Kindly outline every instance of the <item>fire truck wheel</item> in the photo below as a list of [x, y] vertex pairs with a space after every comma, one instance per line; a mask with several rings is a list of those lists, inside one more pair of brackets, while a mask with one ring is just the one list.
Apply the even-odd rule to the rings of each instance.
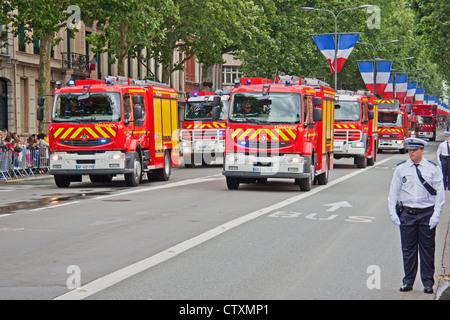
[[355, 156], [355, 161], [354, 161], [358, 169], [359, 168], [365, 168], [367, 165], [367, 161], [366, 156], [357, 156], [356, 158]]
[[315, 168], [312, 164], [310, 167], [310, 176], [307, 178], [299, 179], [300, 190], [303, 191], [310, 191], [312, 188], [314, 181], [314, 176]]
[[164, 154], [164, 167], [165, 168], [159, 169], [155, 172], [156, 174], [157, 180], [162, 181], [168, 181], [170, 177], [171, 173], [171, 157], [170, 152], [166, 150]]
[[59, 175], [55, 175], [54, 178], [56, 185], [60, 188], [67, 188], [70, 186], [71, 180], [70, 176]]
[[326, 185], [328, 183], [329, 173], [329, 158], [327, 154], [326, 165], [325, 172], [322, 173], [317, 177], [317, 181], [319, 185]]
[[140, 160], [139, 161], [140, 157], [138, 153], [135, 153], [135, 156], [133, 166], [133, 172], [131, 173], [125, 174], [125, 179], [127, 186], [133, 187], [138, 186], [141, 181], [142, 177], [142, 168]]
[[239, 188], [239, 184], [240, 184], [238, 179], [236, 178], [230, 177], [226, 177], [226, 181], [228, 189], [233, 190], [237, 190]]

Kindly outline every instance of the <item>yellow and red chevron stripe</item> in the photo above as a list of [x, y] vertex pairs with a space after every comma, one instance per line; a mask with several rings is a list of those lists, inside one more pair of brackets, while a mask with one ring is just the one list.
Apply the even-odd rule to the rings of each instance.
[[215, 122], [211, 123], [205, 123], [199, 124], [201, 123], [192, 124], [188, 124], [186, 127], [186, 129], [222, 129], [226, 128], [226, 123], [218, 122]]
[[266, 135], [268, 141], [290, 141], [295, 140], [297, 136], [296, 134], [296, 130], [292, 129], [251, 129], [253, 128], [245, 129], [239, 128], [234, 130], [232, 134], [232, 138], [236, 140], [245, 140], [254, 141], [259, 140], [262, 135]]
[[94, 127], [89, 126], [85, 127], [75, 127], [61, 128], [55, 129], [53, 135], [55, 139], [69, 139], [67, 140], [76, 139], [82, 139], [83, 135], [86, 135], [87, 139], [96, 139], [107, 138], [111, 139], [115, 137], [117, 133], [117, 128], [108, 126], [96, 126]]
[[334, 124], [335, 128], [340, 129], [356, 129], [356, 126], [352, 124], [335, 124], [335, 126]]
[[378, 133], [382, 133], [389, 132], [387, 133], [395, 132], [393, 133], [398, 132], [403, 132], [403, 129], [395, 128], [379, 128], [378, 131]]

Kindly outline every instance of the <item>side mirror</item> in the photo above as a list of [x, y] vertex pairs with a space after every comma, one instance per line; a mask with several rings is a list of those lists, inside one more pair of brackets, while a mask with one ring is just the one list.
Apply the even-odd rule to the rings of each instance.
[[214, 96], [213, 99], [213, 105], [216, 106], [220, 106], [221, 104], [221, 97], [219, 96]]
[[212, 112], [212, 119], [213, 121], [217, 121], [219, 119], [221, 110], [220, 106], [214, 106]]
[[[322, 121], [322, 109], [318, 108], [314, 108], [313, 113], [313, 121], [316, 122]], [[319, 98], [320, 100], [322, 99], [320, 98]]]
[[141, 95], [133, 95], [132, 97], [132, 101], [133, 105], [137, 104], [139, 105], [143, 103], [143, 96]]
[[368, 110], [373, 110], [374, 106], [373, 108], [373, 104], [368, 104]]
[[341, 107], [341, 105], [339, 104], [335, 104], [334, 108], [336, 109], [340, 109]]
[[38, 105], [39, 107], [43, 107], [45, 102], [45, 98], [41, 96], [42, 97], [38, 97]]
[[133, 105], [133, 109], [134, 117], [135, 120], [141, 119], [143, 117], [143, 113], [142, 106], [138, 105]]
[[[43, 107], [39, 107], [37, 110], [37, 120], [41, 122], [44, 120], [44, 109]], [[39, 99], [41, 99], [40, 97]]]
[[322, 98], [318, 97], [314, 97], [314, 101], [313, 102], [314, 106], [321, 106], [322, 104]]
[[373, 110], [369, 110], [368, 113], [368, 118], [369, 120], [373, 120], [374, 118], [374, 111]]
[[409, 104], [407, 104], [405, 109], [407, 113], [411, 113], [411, 105]]

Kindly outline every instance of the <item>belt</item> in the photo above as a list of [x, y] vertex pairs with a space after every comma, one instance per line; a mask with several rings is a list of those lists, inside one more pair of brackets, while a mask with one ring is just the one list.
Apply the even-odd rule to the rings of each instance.
[[434, 206], [429, 207], [425, 208], [413, 208], [404, 206], [402, 210], [410, 214], [417, 214], [426, 212], [434, 210]]
[[450, 154], [449, 156], [441, 155], [440, 157], [443, 159], [450, 159]]

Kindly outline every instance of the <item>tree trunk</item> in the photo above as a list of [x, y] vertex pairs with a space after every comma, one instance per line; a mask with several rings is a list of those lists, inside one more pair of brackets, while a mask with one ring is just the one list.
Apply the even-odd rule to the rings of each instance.
[[169, 84], [170, 80], [170, 74], [171, 74], [170, 70], [171, 70], [170, 66], [166, 65], [163, 65], [162, 68], [162, 72], [161, 81], [162, 83]]
[[[50, 64], [51, 52], [51, 47], [54, 36], [55, 35], [51, 34], [40, 39], [40, 48], [39, 71], [39, 77], [38, 96], [52, 94], [51, 89], [51, 68]], [[52, 118], [50, 116], [51, 112], [52, 100], [50, 97], [46, 97], [44, 107], [44, 121], [47, 122]], [[38, 129], [40, 133], [47, 133], [48, 129], [48, 124], [43, 123], [39, 123]]]
[[128, 56], [128, 50], [129, 50], [127, 42], [128, 25], [121, 23], [119, 28], [120, 30], [119, 50], [118, 55], [118, 75], [121, 76], [126, 76], [125, 73], [125, 60]]

